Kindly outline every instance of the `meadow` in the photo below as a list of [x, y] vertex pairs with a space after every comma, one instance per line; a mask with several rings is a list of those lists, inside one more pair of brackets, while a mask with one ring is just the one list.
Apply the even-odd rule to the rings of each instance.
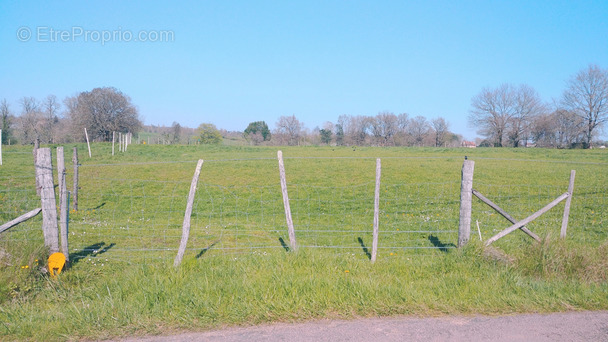
[[[209, 329], [229, 325], [248, 325], [267, 322], [396, 315], [492, 314], [608, 309], [608, 195], [608, 152], [600, 150], [379, 148], [367, 147], [283, 147], [289, 194], [299, 250], [289, 250], [279, 180], [276, 147], [135, 145], [112, 156], [110, 144], [93, 144], [93, 156], [89, 159], [85, 145], [65, 145], [66, 161], [70, 161], [72, 147], [77, 146], [81, 164], [78, 210], [70, 210], [70, 268], [53, 280], [42, 270], [48, 252], [44, 249], [40, 215], [0, 235], [0, 335], [1, 339], [62, 340], [97, 339]], [[544, 240], [540, 244], [516, 231], [485, 249], [478, 233], [484, 241], [510, 224], [482, 203], [474, 199], [471, 240], [465, 248], [456, 249], [461, 168], [465, 155], [476, 163], [473, 186], [518, 219], [525, 218], [567, 190], [570, 170], [577, 170], [567, 239], [559, 239], [563, 204], [527, 226]], [[3, 146], [3, 164], [0, 168], [0, 224], [40, 206], [35, 192], [33, 160], [30, 147]], [[189, 186], [197, 159], [204, 159], [192, 217], [191, 234], [183, 264], [173, 268]], [[370, 263], [376, 157], [382, 160], [379, 251], [376, 263]], [[67, 162], [69, 190], [72, 179], [71, 163]]]

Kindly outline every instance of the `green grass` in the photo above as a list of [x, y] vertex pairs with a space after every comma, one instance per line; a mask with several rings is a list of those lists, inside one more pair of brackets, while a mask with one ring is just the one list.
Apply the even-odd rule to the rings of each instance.
[[[278, 239], [286, 240], [275, 147], [130, 145], [127, 153], [111, 156], [110, 144], [93, 144], [93, 158], [89, 159], [84, 145], [77, 145], [82, 165], [79, 211], [70, 213], [70, 247], [73, 266], [53, 281], [41, 271], [46, 256], [40, 230], [41, 217], [35, 218], [0, 235], [0, 339], [61, 340], [94, 339], [206, 329], [228, 325], [248, 325], [267, 322], [396, 315], [494, 314], [608, 309], [608, 238], [606, 193], [608, 154], [604, 151], [524, 149], [427, 149], [352, 147], [284, 147], [283, 151], [298, 243], [303, 247], [296, 253], [286, 253]], [[474, 187], [520, 220], [566, 191], [571, 168], [578, 172], [567, 240], [558, 239], [563, 205], [527, 226], [544, 238], [539, 244], [517, 231], [494, 244], [503, 258], [488, 257], [478, 238], [474, 223], [471, 242], [465, 249], [438, 249], [456, 244], [460, 171], [464, 154], [476, 162]], [[0, 167], [0, 219], [4, 222], [36, 207], [31, 151], [25, 147], [3, 147], [4, 166]], [[185, 202], [196, 159], [205, 159], [193, 215], [193, 227], [183, 264], [177, 270], [171, 266], [180, 237]], [[378, 261], [372, 265], [364, 249], [371, 246], [375, 158], [382, 157], [381, 217]], [[473, 206], [473, 222], [479, 221], [484, 240], [509, 224], [476, 200]], [[71, 166], [67, 182], [71, 185]]]

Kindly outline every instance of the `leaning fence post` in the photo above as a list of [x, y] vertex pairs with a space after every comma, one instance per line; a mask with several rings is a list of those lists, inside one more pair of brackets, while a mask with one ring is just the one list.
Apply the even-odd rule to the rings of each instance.
[[79, 167], [78, 154], [77, 147], [74, 147], [73, 150], [72, 163], [73, 161], [73, 207], [74, 211], [78, 211], [78, 193]]
[[289, 237], [290, 247], [293, 251], [297, 251], [297, 247], [295, 234], [291, 212], [290, 205], [287, 188], [286, 178], [284, 164], [282, 155], [282, 151], [278, 151], [277, 155], [279, 166], [280, 180], [285, 213], [286, 221], [288, 228], [288, 233]]
[[174, 261], [174, 265], [175, 267], [179, 266], [183, 258], [186, 248], [189, 236], [190, 228], [190, 223], [192, 211], [193, 204], [197, 186], [199, 177], [203, 163], [203, 159], [199, 159], [197, 164], [194, 175], [192, 180], [188, 197], [186, 209], [182, 229], [182, 235], [178, 252]]
[[43, 219], [42, 226], [45, 242], [45, 246], [49, 248], [50, 254], [59, 252], [58, 239], [57, 218], [57, 214], [55, 194], [53, 179], [53, 175], [51, 151], [50, 148], [40, 148], [37, 150], [36, 173], [36, 178], [40, 184], [41, 204]]
[[460, 214], [458, 240], [458, 247], [463, 247], [469, 240], [470, 234], [472, 203], [472, 192], [474, 168], [474, 161], [465, 159], [462, 169], [462, 171], [460, 201]]
[[562, 223], [560, 236], [561, 238], [565, 238], [566, 236], [568, 223], [569, 219], [569, 215], [571, 203], [574, 187], [575, 174], [576, 172], [575, 170], [571, 170], [568, 191], [569, 196], [566, 200]]
[[89, 139], [86, 127], [84, 128], [85, 134], [85, 136], [87, 144], [88, 150], [89, 158], [91, 158], [91, 151]]
[[378, 245], [379, 216], [379, 200], [380, 190], [381, 168], [381, 159], [377, 157], [376, 162], [376, 177], [375, 186], [374, 209], [373, 232], [371, 261], [373, 264], [376, 260]]

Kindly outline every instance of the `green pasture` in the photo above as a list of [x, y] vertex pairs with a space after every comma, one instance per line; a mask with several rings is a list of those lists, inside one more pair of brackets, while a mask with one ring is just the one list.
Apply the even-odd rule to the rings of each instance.
[[[111, 144], [93, 144], [90, 159], [85, 145], [65, 145], [68, 191], [72, 184], [72, 148], [77, 146], [80, 160], [78, 211], [70, 210], [70, 267], [56, 279], [49, 279], [42, 269], [47, 253], [43, 246], [40, 215], [0, 235], [0, 335], [4, 339], [62, 340], [165, 333], [230, 325], [323, 318], [404, 314], [423, 315], [530, 312], [608, 309], [608, 287], [605, 255], [608, 247], [608, 152], [600, 150], [381, 148], [365, 147], [283, 147], [290, 201], [299, 251], [290, 251], [280, 188], [276, 147], [141, 145], [130, 145], [127, 152], [111, 154]], [[474, 198], [471, 242], [465, 249], [454, 249], [457, 239], [461, 166], [465, 157], [475, 161], [474, 187], [518, 219], [523, 219], [567, 191], [570, 170], [577, 170], [567, 240], [559, 240], [563, 203], [527, 226], [544, 239], [539, 244], [517, 231], [496, 242], [492, 251], [483, 247], [478, 234], [485, 240], [511, 224]], [[3, 146], [3, 164], [0, 168], [0, 224], [40, 206], [35, 191], [33, 159], [30, 147]], [[183, 263], [177, 270], [172, 266], [179, 242], [190, 183], [198, 159], [205, 159], [194, 203], [191, 233]], [[371, 251], [376, 158], [382, 160], [378, 261], [372, 265], [368, 257]]]

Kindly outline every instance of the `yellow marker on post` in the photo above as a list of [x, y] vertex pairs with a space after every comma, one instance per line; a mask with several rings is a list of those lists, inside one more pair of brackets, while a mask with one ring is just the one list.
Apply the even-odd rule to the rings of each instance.
[[49, 256], [48, 261], [48, 269], [50, 274], [52, 278], [56, 278], [56, 275], [60, 274], [65, 264], [66, 260], [65, 256], [63, 253], [57, 252]]

